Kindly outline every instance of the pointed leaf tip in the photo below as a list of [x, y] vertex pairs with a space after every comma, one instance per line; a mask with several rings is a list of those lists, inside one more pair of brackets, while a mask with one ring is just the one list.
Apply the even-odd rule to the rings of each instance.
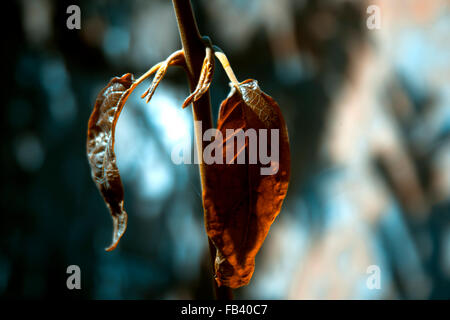
[[127, 221], [128, 217], [126, 212], [122, 211], [119, 215], [113, 216], [113, 239], [111, 245], [104, 250], [109, 252], [114, 250], [117, 246], [120, 240], [124, 234], [126, 230], [127, 226]]

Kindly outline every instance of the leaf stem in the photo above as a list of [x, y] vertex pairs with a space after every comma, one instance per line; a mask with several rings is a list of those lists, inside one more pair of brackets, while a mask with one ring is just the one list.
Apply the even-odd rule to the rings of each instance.
[[165, 61], [162, 61], [153, 66], [145, 73], [141, 76], [134, 82], [130, 88], [130, 90], [133, 90], [141, 83], [154, 73], [158, 71], [164, 64], [164, 63], [168, 63], [170, 65], [180, 65], [184, 64], [184, 60], [180, 60], [179, 56], [182, 56], [183, 51], [182, 50], [178, 50], [170, 55]]
[[[191, 5], [190, 0], [172, 0], [176, 16], [180, 37], [185, 55], [186, 67], [191, 93], [194, 92], [199, 79], [203, 62], [205, 51], [205, 44], [201, 37], [196, 23]], [[196, 143], [199, 159], [203, 159], [203, 152], [208, 142], [202, 139], [204, 132], [208, 129], [212, 128], [212, 118], [209, 89], [201, 98], [193, 102], [193, 115], [194, 119]], [[232, 291], [229, 287], [221, 286], [219, 288], [214, 278], [213, 282], [216, 299], [221, 300], [228, 300], [232, 299]], [[202, 161], [200, 161], [199, 168], [201, 181], [202, 191], [204, 191], [208, 184], [206, 175], [207, 169], [207, 165]], [[210, 239], [208, 239], [211, 256], [211, 264], [214, 273], [215, 248]]]
[[215, 55], [220, 62], [226, 73], [229, 79], [238, 90], [239, 88], [239, 82], [236, 77], [232, 68], [231, 67], [228, 59], [221, 49], [214, 45]]
[[163, 63], [164, 62], [159, 62], [150, 69], [144, 74], [140, 77], [131, 85], [130, 90], [134, 90], [137, 86], [154, 73], [160, 68]]

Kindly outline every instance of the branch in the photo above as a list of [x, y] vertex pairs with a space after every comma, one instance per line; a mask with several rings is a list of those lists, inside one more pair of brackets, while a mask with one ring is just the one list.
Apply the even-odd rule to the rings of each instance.
[[[190, 0], [172, 0], [176, 16], [180, 37], [185, 55], [187, 70], [191, 93], [195, 90], [200, 74], [205, 52], [205, 46], [201, 38], [193, 13]], [[212, 119], [209, 89], [201, 98], [193, 103], [193, 113], [194, 121], [201, 121], [201, 128], [197, 128], [197, 122], [194, 122], [196, 143], [199, 159], [203, 159], [203, 151], [207, 144], [202, 138], [205, 131], [212, 128]], [[213, 278], [215, 295], [218, 300], [229, 300], [233, 298], [231, 289], [224, 286], [218, 287], [216, 282]], [[201, 160], [199, 166], [202, 190], [208, 185], [206, 179], [206, 164]], [[214, 266], [216, 250], [210, 239], [208, 238], [210, 252], [211, 254], [211, 266], [214, 273]]]

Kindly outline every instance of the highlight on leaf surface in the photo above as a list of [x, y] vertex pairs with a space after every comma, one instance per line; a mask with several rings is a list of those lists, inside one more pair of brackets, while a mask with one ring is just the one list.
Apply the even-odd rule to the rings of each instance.
[[[247, 80], [238, 84], [238, 89], [233, 85], [229, 96], [222, 102], [219, 113], [218, 128], [225, 140], [234, 139], [232, 145], [224, 143], [222, 150], [223, 164], [214, 164], [206, 166], [206, 187], [203, 194], [203, 199], [205, 210], [205, 221], [207, 233], [216, 248], [215, 277], [218, 284], [233, 288], [237, 288], [248, 284], [254, 272], [256, 256], [267, 235], [271, 225], [279, 213], [288, 188], [290, 173], [290, 154], [288, 134], [285, 122], [278, 104], [269, 96], [260, 90], [256, 80]], [[251, 148], [255, 146], [254, 134], [243, 134], [250, 131], [255, 131], [258, 149], [266, 147], [267, 154], [278, 151], [279, 159], [268, 164], [250, 162]], [[227, 154], [230, 150], [234, 156], [232, 160], [237, 160], [240, 154], [245, 155], [245, 162], [227, 163]], [[267, 129], [267, 132], [278, 132], [278, 142], [276, 134], [267, 134], [266, 145], [261, 145], [261, 129]], [[239, 134], [246, 142], [238, 144]], [[267, 169], [270, 174], [261, 174], [262, 169]], [[231, 150], [226, 149], [233, 146]]]
[[127, 214], [124, 209], [124, 194], [123, 187], [116, 161], [116, 157], [114, 151], [115, 133], [115, 129], [119, 116], [126, 101], [133, 88], [134, 78], [132, 74], [128, 73], [120, 77], [113, 78], [103, 90], [98, 94], [93, 111], [89, 119], [87, 137], [87, 153], [88, 159], [91, 169], [91, 175], [99, 190], [112, 216], [114, 229], [112, 243], [105, 251], [110, 251], [116, 248], [127, 227]]

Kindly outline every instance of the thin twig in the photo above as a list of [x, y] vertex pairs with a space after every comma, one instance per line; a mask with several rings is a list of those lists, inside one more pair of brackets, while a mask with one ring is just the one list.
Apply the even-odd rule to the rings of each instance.
[[[190, 87], [191, 94], [195, 89], [199, 79], [205, 51], [205, 45], [200, 35], [193, 13], [190, 0], [172, 0], [176, 16], [180, 36], [183, 48], [185, 54], [186, 66]], [[193, 112], [197, 150], [200, 159], [203, 159], [203, 151], [208, 143], [202, 139], [204, 132], [212, 127], [212, 119], [209, 89], [201, 98], [193, 102]], [[232, 292], [231, 288], [223, 286], [219, 287], [213, 278], [215, 295], [218, 300], [228, 300], [232, 299]], [[201, 180], [202, 190], [207, 186], [206, 175], [206, 164], [201, 160], [199, 166]], [[208, 239], [211, 256], [211, 265], [214, 273], [215, 248], [210, 239]], [[196, 126], [200, 120], [201, 128]]]

